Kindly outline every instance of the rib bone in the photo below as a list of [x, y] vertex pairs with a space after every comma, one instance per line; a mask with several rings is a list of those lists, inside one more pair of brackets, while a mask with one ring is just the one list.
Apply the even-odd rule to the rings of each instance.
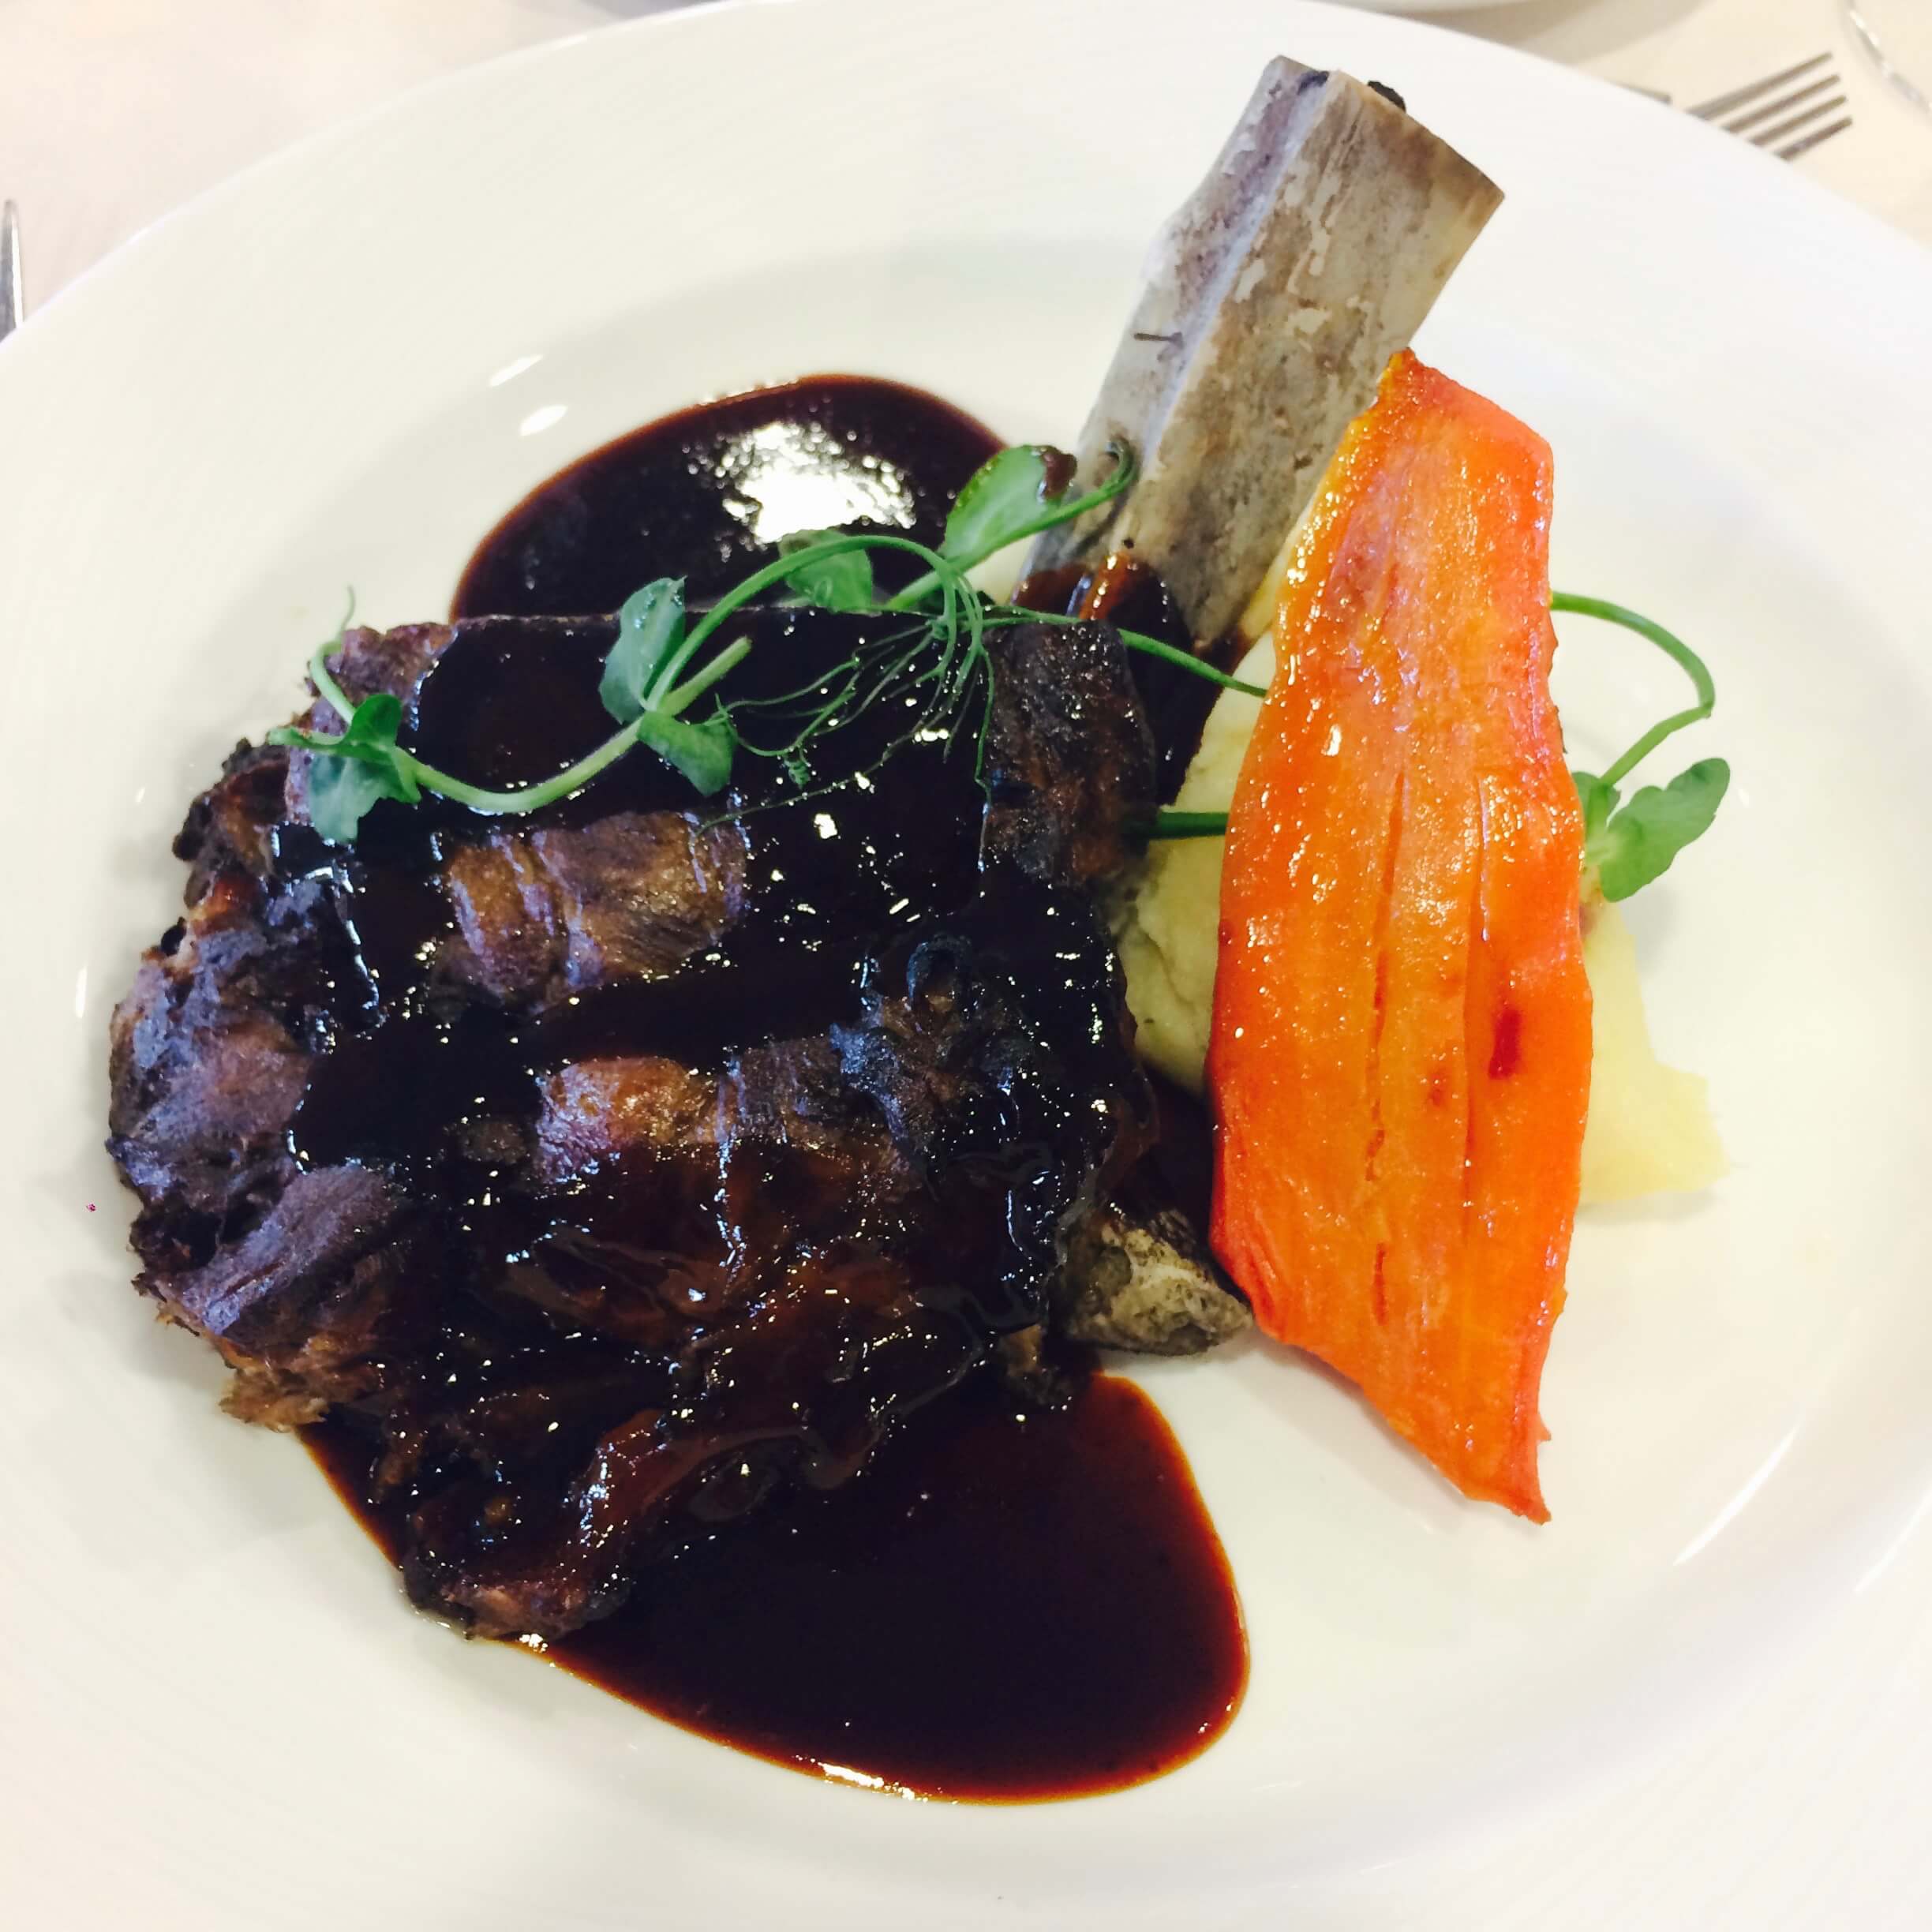
[[1100, 474], [1110, 441], [1123, 440], [1138, 453], [1143, 472], [1133, 489], [1106, 510], [1043, 536], [1030, 562], [1035, 569], [1125, 551], [1160, 574], [1197, 639], [1218, 638], [1233, 623], [1311, 493], [1349, 421], [1371, 402], [1383, 365], [1406, 343], [1502, 197], [1488, 179], [1385, 95], [1349, 78], [1277, 58], [1269, 63], [1245, 111], [1204, 182], [1155, 239], [1140, 297], [1080, 440], [1082, 473]]

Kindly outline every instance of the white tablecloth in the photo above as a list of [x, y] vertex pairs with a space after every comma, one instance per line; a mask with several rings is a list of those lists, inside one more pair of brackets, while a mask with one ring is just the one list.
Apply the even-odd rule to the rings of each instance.
[[[0, 0], [0, 193], [20, 204], [30, 302], [43, 300], [136, 230], [235, 169], [284, 144], [421, 80], [506, 50], [675, 6], [680, 0]], [[1886, 88], [1844, 29], [1837, 0], [1530, 0], [1432, 17], [1451, 25], [1693, 101], [1829, 49], [1839, 58], [1858, 125], [1796, 164], [1924, 242], [1932, 245], [1932, 124]]]

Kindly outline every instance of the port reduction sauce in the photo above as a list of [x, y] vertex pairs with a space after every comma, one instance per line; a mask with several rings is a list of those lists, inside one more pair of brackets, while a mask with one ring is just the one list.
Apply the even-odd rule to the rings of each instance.
[[[1132, 1383], [1076, 1365], [1064, 1404], [1024, 1407], [992, 1372], [975, 1372], [900, 1421], [856, 1477], [827, 1490], [799, 1485], [728, 1522], [689, 1516], [665, 1536], [625, 1608], [546, 1647], [549, 1660], [668, 1720], [760, 1757], [863, 1786], [949, 1799], [1033, 1799], [1095, 1793], [1145, 1780], [1199, 1753], [1230, 1722], [1245, 1683], [1246, 1646], [1230, 1570], [1178, 1443], [1151, 1402]], [[997, 445], [984, 428], [931, 395], [885, 381], [829, 376], [698, 406], [620, 438], [541, 485], [485, 539], [460, 579], [453, 615], [583, 616], [608, 612], [654, 576], [682, 576], [694, 605], [718, 594], [777, 554], [777, 537], [801, 526], [895, 531], [936, 545], [953, 495]], [[614, 1031], [601, 1050], [622, 1050], [630, 1034], [730, 1040], [753, 983], [741, 973], [665, 980], [641, 999], [611, 1001], [568, 1023]], [[344, 1498], [393, 1556], [402, 1543], [408, 1495], [372, 1504], [373, 1448], [349, 1423], [309, 1430], [310, 1447]], [[480, 676], [474, 699], [442, 707], [467, 738], [541, 732], [510, 665], [489, 666], [480, 646], [439, 676]], [[801, 979], [778, 933], [758, 960], [763, 1001], [838, 1002], [847, 989]], [[926, 870], [949, 872], [972, 862], [971, 821], [958, 840], [939, 837]], [[334, 1110], [344, 1121], [385, 1118], [358, 1091]], [[313, 1095], [305, 1131], [325, 1136], [329, 1109]], [[635, 762], [635, 782], [661, 784], [653, 761]]]

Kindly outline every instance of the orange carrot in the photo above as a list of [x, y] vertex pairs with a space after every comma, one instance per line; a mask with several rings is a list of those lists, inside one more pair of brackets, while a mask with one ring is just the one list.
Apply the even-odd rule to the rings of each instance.
[[1578, 936], [1581, 819], [1547, 683], [1553, 647], [1546, 558], [1551, 470], [1548, 447], [1520, 422], [1403, 353], [1389, 366], [1376, 404], [1351, 427], [1305, 524], [1276, 613], [1276, 673], [1242, 767], [1228, 823], [1208, 1077], [1218, 1125], [1213, 1244], [1271, 1336], [1309, 1350], [1357, 1382], [1383, 1416], [1466, 1493], [1546, 1520], [1537, 1472], [1538, 1383], [1562, 1286], [1578, 1193], [1591, 1050], [1590, 1002]]

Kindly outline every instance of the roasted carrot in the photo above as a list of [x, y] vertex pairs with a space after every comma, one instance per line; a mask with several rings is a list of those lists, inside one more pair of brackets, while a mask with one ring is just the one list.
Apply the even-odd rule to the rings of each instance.
[[1537, 1471], [1539, 1380], [1562, 1286], [1578, 1193], [1591, 1050], [1590, 1002], [1578, 933], [1581, 819], [1547, 683], [1553, 647], [1546, 564], [1551, 470], [1548, 446], [1507, 414], [1404, 354], [1389, 365], [1377, 402], [1352, 426], [1305, 522], [1276, 614], [1276, 672], [1242, 768], [1228, 822], [1208, 1079], [1218, 1126], [1213, 1242], [1269, 1335], [1309, 1350], [1356, 1382], [1383, 1416], [1466, 1493], [1546, 1520]]

